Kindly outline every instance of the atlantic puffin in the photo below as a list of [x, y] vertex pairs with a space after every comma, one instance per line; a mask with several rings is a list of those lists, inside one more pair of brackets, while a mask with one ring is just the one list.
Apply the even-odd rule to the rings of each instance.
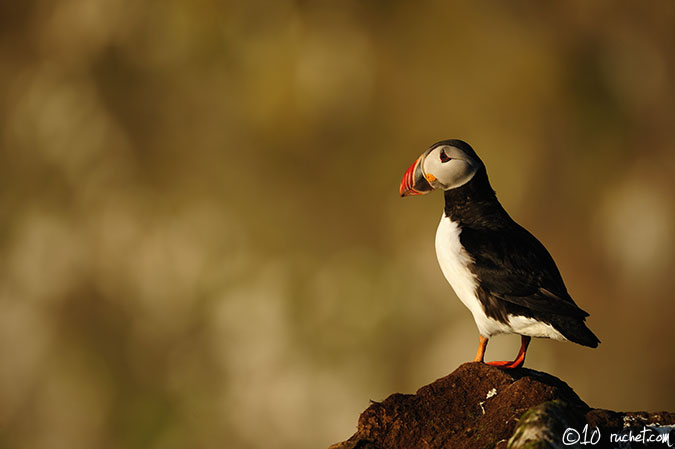
[[483, 362], [488, 339], [497, 334], [520, 334], [522, 343], [514, 361], [494, 361], [487, 364], [505, 369], [513, 369], [522, 367], [531, 337], [544, 337], [596, 348], [600, 341], [585, 324], [587, 313], [576, 305], [568, 292], [555, 262], [545, 247], [529, 232], [513, 220], [503, 208], [489, 182], [485, 165], [470, 145], [462, 140], [451, 139], [437, 142], [421, 155], [406, 171], [400, 185], [400, 196], [422, 195], [438, 189], [444, 192], [445, 206], [436, 234], [435, 249], [442, 272], [460, 300], [472, 313], [479, 332], [479, 347], [474, 361]]

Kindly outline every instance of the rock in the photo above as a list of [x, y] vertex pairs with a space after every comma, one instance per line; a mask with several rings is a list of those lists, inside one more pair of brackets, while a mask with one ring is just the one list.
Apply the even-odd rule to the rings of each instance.
[[555, 400], [542, 403], [530, 409], [521, 416], [514, 432], [507, 444], [508, 449], [540, 449], [551, 448], [560, 449], [566, 446], [562, 443], [562, 436], [567, 428], [582, 429], [584, 424], [581, 420], [579, 415], [564, 402], [560, 400]]
[[[601, 438], [592, 448], [615, 447], [619, 444], [609, 445], [610, 432], [617, 434], [632, 426], [637, 432], [650, 425], [666, 426], [675, 424], [675, 414], [666, 412], [654, 413], [621, 413], [589, 408], [566, 383], [548, 374], [524, 368], [507, 371], [476, 362], [463, 364], [451, 374], [419, 389], [416, 394], [394, 394], [381, 402], [373, 402], [360, 416], [356, 433], [346, 441], [333, 445], [328, 449], [429, 449], [433, 448], [472, 449], [496, 448], [500, 449], [581, 447], [582, 438], [591, 438], [596, 427]], [[563, 433], [567, 439], [569, 445], [563, 444]], [[675, 442], [675, 431], [670, 441]]]

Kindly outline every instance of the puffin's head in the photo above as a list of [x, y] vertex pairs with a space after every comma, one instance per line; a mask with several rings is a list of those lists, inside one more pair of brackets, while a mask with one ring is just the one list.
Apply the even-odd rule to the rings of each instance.
[[441, 141], [433, 145], [418, 158], [406, 171], [401, 182], [400, 189], [401, 196], [423, 195], [435, 189], [448, 190], [459, 187], [469, 182], [483, 165], [480, 159], [468, 143], [455, 139]]

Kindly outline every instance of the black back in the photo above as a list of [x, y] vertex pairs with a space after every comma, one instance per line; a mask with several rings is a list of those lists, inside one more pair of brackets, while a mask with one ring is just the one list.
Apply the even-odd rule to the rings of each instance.
[[560, 315], [581, 318], [589, 315], [576, 305], [568, 293], [559, 271], [549, 252], [535, 237], [511, 218], [499, 202], [489, 182], [484, 165], [470, 181], [461, 187], [445, 191], [445, 215], [461, 227], [460, 242], [474, 260], [471, 270], [479, 279], [479, 297], [484, 304], [487, 315], [502, 322], [508, 321], [507, 314], [523, 315], [533, 317], [539, 313]]
[[500, 204], [489, 182], [485, 165], [468, 143], [457, 139], [438, 141], [431, 148], [441, 145], [449, 145], [459, 148], [481, 165], [471, 180], [462, 186], [445, 191], [445, 215], [460, 226], [460, 242], [473, 260], [470, 269], [478, 279], [477, 296], [483, 305], [486, 315], [503, 323], [508, 323], [508, 315], [525, 316], [550, 324], [570, 340], [587, 346], [596, 347], [600, 341], [584, 324], [587, 313], [578, 307], [568, 293], [557, 266], [546, 248], [529, 232], [513, 220]]

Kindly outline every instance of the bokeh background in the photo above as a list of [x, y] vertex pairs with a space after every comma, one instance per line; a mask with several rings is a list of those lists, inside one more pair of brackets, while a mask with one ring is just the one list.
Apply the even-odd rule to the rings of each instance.
[[[442, 208], [442, 195], [400, 199], [397, 186], [404, 171], [432, 142], [450, 137], [468, 140], [484, 160], [499, 197], [512, 216], [541, 239], [555, 257], [574, 299], [591, 314], [589, 324], [603, 342], [596, 351], [567, 343], [538, 340], [531, 346], [527, 365], [565, 379], [591, 406], [620, 410], [675, 410], [673, 331], [675, 247], [675, 5], [672, 1], [626, 2], [573, 0], [565, 2], [235, 1], [32, 0], [0, 3], [0, 448], [321, 448], [352, 435], [361, 410], [394, 392], [412, 392], [473, 358], [477, 343], [475, 324], [442, 277], [432, 243]], [[491, 341], [487, 359], [511, 359], [520, 344], [517, 336], [500, 336]]]

